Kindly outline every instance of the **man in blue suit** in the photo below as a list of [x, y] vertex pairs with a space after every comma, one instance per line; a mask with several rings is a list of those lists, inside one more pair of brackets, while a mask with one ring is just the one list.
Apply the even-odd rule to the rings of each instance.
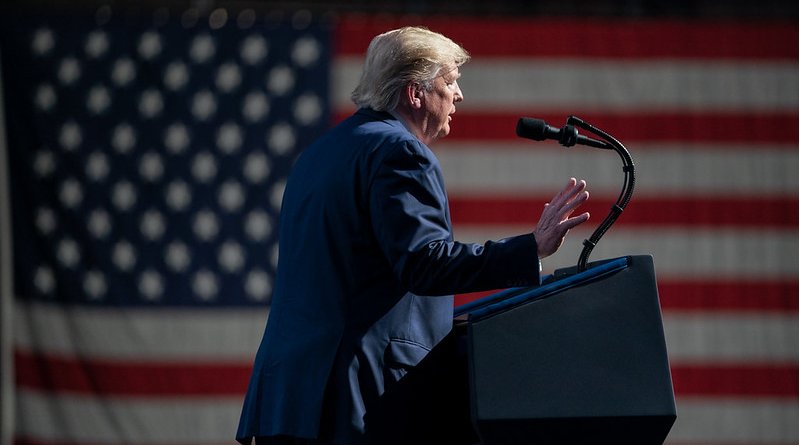
[[568, 230], [587, 220], [589, 215], [570, 216], [588, 197], [584, 182], [573, 180], [546, 206], [533, 232], [481, 245], [461, 243], [453, 240], [447, 196], [439, 163], [428, 145], [449, 133], [452, 116], [464, 96], [458, 84], [459, 67], [470, 59], [466, 51], [446, 37], [423, 28], [407, 27], [379, 35], [370, 43], [361, 80], [352, 97], [359, 110], [304, 151], [287, 181], [280, 218], [279, 263], [269, 319], [256, 359], [236, 438], [242, 443], [271, 444], [359, 445], [371, 443], [365, 432], [364, 418], [380, 397], [452, 330], [453, 294], [539, 284], [540, 259], [556, 252]]

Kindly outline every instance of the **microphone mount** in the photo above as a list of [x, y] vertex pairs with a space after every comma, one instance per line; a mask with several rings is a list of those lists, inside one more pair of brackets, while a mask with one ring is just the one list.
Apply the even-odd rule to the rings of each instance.
[[557, 140], [561, 145], [569, 148], [576, 145], [584, 145], [604, 149], [614, 149], [611, 145], [606, 142], [581, 135], [575, 125], [568, 123], [559, 129], [549, 125], [543, 120], [524, 117], [519, 119], [516, 129], [516, 133], [518, 136], [538, 141], [549, 139]]

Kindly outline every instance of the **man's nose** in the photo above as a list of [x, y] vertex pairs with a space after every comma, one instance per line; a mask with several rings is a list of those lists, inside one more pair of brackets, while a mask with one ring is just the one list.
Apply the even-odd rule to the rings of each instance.
[[463, 93], [458, 84], [456, 81], [455, 86], [456, 87], [454, 101], [456, 102], [460, 102], [464, 100], [464, 96]]

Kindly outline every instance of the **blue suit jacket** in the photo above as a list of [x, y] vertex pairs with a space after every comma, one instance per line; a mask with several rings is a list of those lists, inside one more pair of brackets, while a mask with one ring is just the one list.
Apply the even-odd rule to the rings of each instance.
[[280, 255], [270, 315], [255, 362], [236, 438], [245, 443], [253, 436], [287, 435], [328, 440], [352, 445], [364, 443], [364, 415], [386, 389], [423, 358], [452, 328], [453, 293], [532, 285], [539, 283], [539, 267], [535, 238], [529, 234], [480, 245], [454, 242], [442, 173], [435, 155], [390, 114], [361, 109], [302, 152], [287, 182], [280, 219]]

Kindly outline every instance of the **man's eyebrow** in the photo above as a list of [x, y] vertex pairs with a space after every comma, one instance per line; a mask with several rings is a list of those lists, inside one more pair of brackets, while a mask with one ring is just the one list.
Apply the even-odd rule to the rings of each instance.
[[454, 66], [450, 68], [445, 70], [445, 68], [440, 69], [440, 71], [437, 77], [443, 77], [443, 78], [449, 74], [456, 72], [456, 77], [460, 77], [460, 71], [458, 66]]
[[440, 75], [446, 81], [451, 82], [457, 80], [461, 77], [461, 74], [457, 67], [454, 69]]

